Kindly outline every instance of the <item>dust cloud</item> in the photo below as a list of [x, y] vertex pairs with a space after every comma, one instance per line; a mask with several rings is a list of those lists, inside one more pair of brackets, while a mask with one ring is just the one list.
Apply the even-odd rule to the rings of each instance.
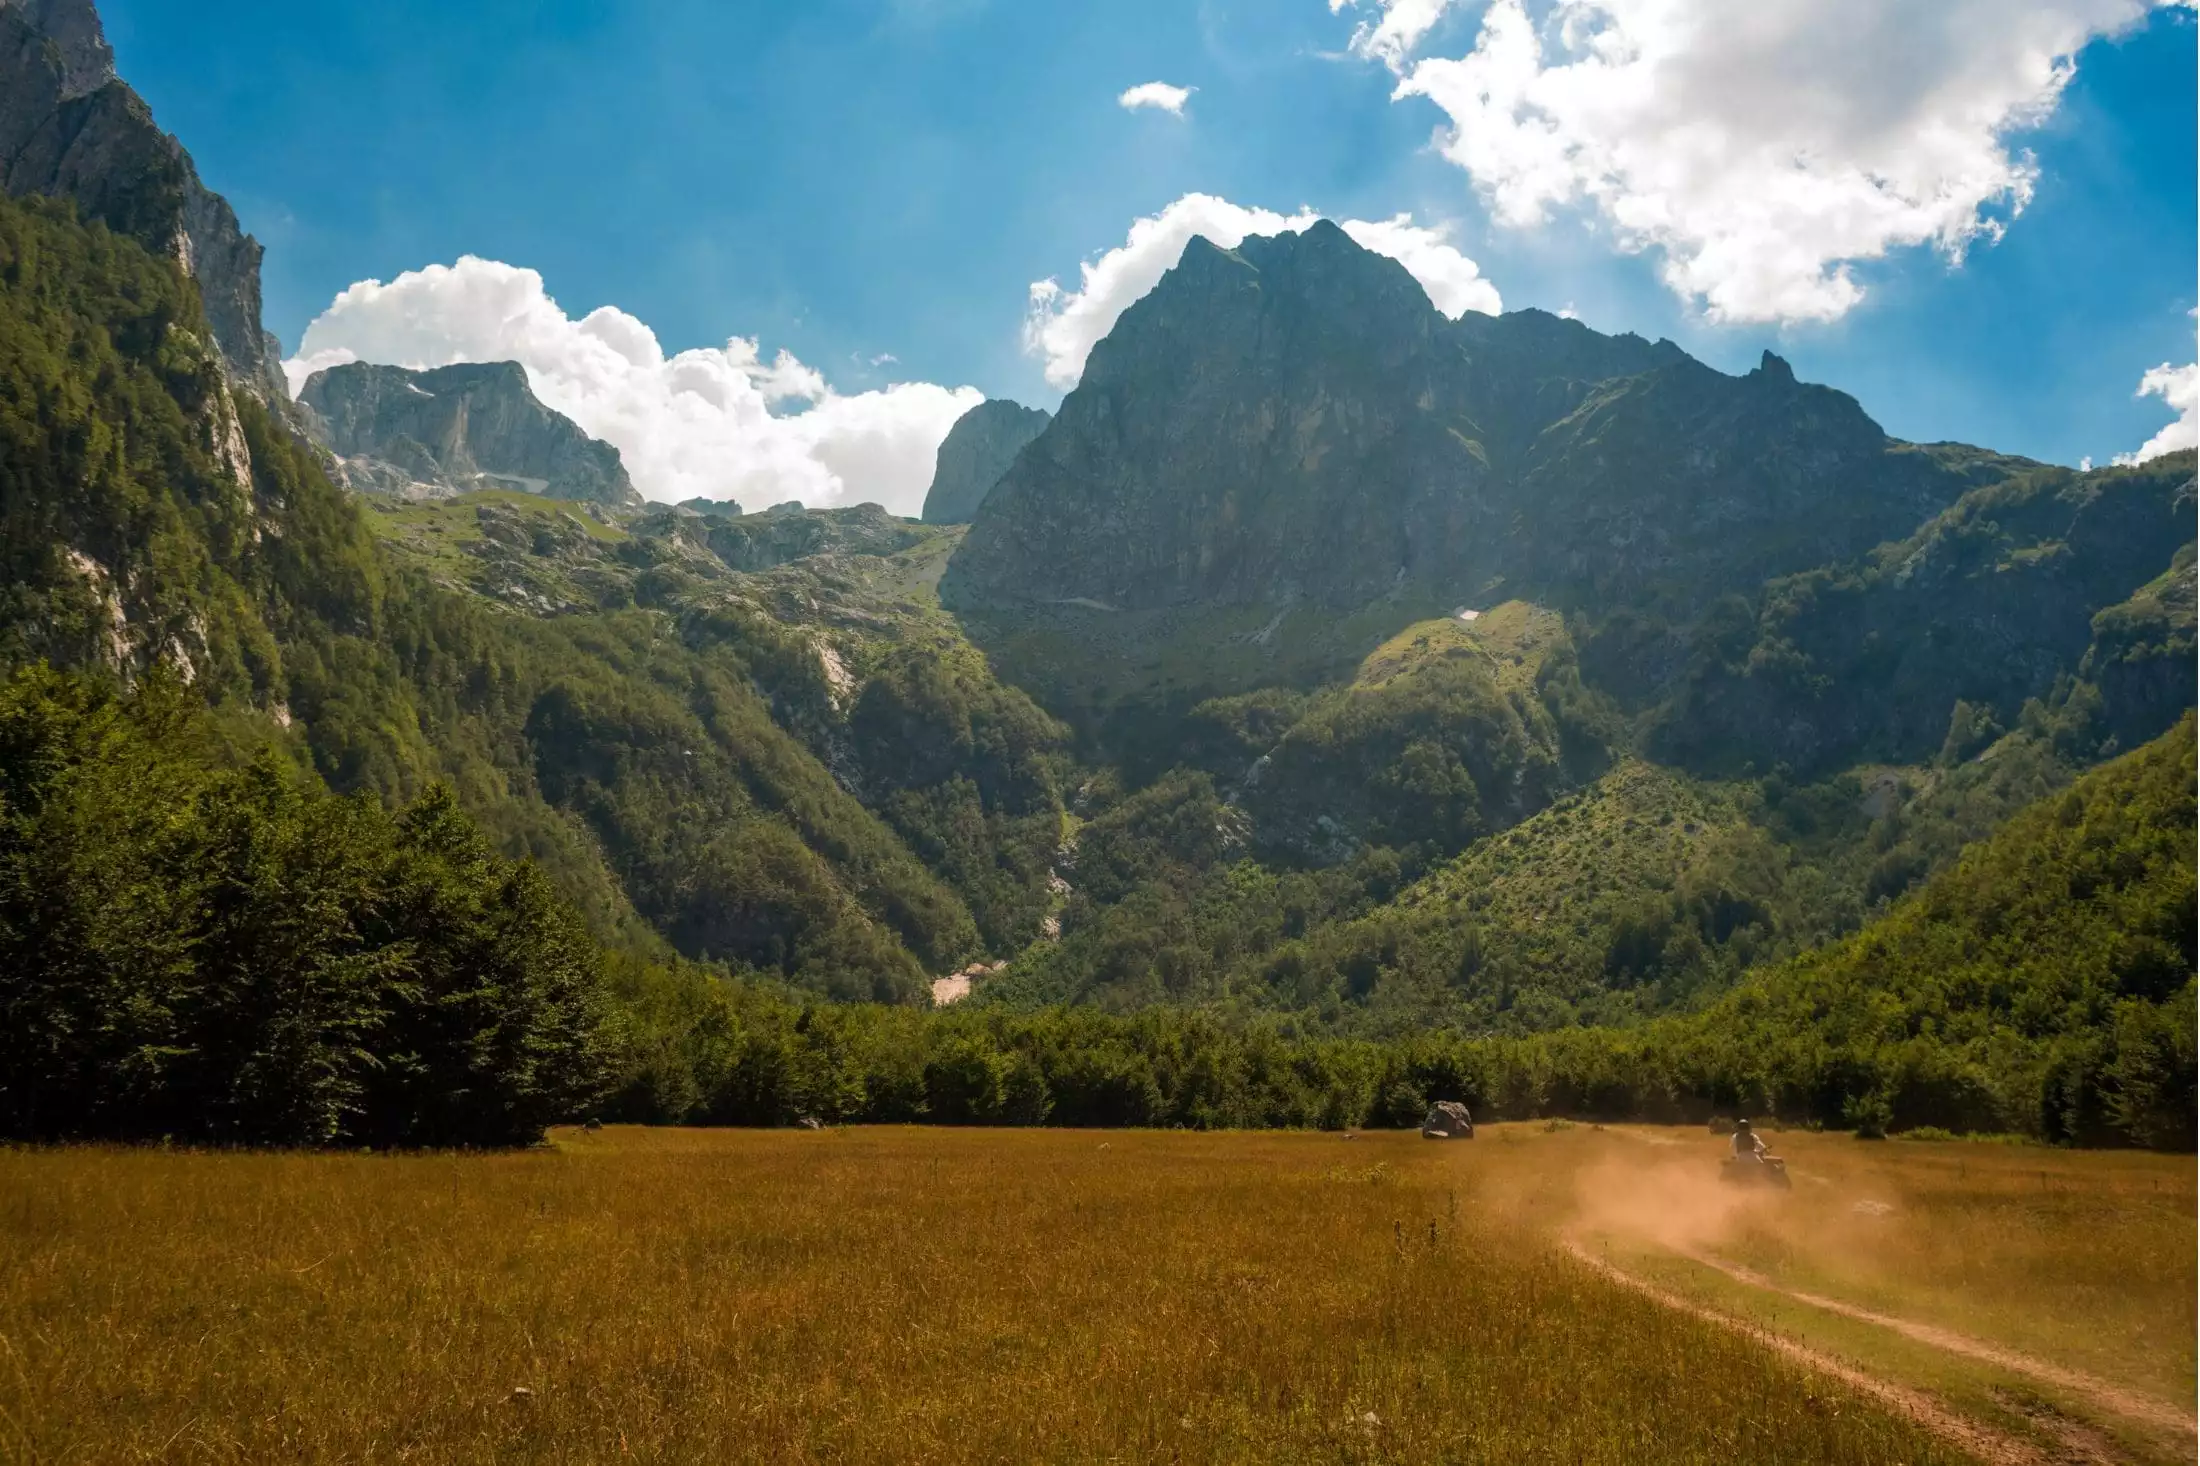
[[1568, 1231], [1600, 1234], [1647, 1243], [1684, 1255], [1725, 1245], [1773, 1199], [1783, 1194], [1728, 1185], [1719, 1179], [1718, 1156], [1686, 1152], [1663, 1153], [1646, 1147], [1636, 1152], [1610, 1152], [1584, 1166], [1575, 1175], [1574, 1209]]

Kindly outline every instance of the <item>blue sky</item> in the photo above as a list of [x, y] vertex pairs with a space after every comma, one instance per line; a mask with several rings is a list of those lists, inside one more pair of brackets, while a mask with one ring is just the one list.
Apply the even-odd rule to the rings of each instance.
[[[1577, 200], [1532, 226], [1498, 221], [1471, 173], [1431, 144], [1448, 114], [1428, 98], [1391, 96], [1405, 69], [1351, 39], [1379, 10], [1332, 12], [1323, 0], [843, 0], [769, 6], [730, 0], [375, 1], [104, 0], [119, 66], [266, 246], [267, 322], [289, 345], [346, 285], [472, 254], [533, 270], [572, 317], [609, 304], [649, 325], [668, 351], [756, 337], [766, 357], [784, 347], [846, 394], [907, 378], [1052, 405], [1056, 396], [1023, 341], [1027, 286], [1122, 243], [1130, 223], [1196, 191], [1250, 206], [1440, 226], [1514, 307], [1571, 308], [1597, 328], [1672, 337], [1722, 369], [1744, 369], [1770, 344], [1810, 378], [1849, 389], [1895, 434], [1969, 440], [2066, 463], [2136, 448], [2173, 415], [2133, 392], [2149, 367], [2192, 361], [2195, 290], [2195, 28], [2188, 10], [2159, 9], [2120, 36], [2085, 45], [2051, 115], [2002, 139], [2036, 166], [2030, 201], [1997, 243], [1974, 242], [1960, 266], [1926, 246], [1853, 265], [1864, 298], [1833, 319], [1719, 322], [1659, 278], [1671, 246], [1623, 248], [1612, 218]], [[1457, 57], [1476, 48], [1483, 5], [1462, 2], [1416, 40], [1420, 56]], [[1181, 116], [1118, 107], [1123, 88], [1157, 79], [1196, 89]]]

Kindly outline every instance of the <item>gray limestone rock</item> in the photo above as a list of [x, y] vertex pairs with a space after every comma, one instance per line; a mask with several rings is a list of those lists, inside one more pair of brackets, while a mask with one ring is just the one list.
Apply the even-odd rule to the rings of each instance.
[[1232, 251], [1195, 238], [1171, 271], [1092, 350], [1082, 381], [986, 496], [940, 585], [949, 606], [970, 611], [1068, 603], [1139, 612], [1212, 605], [1312, 605], [1344, 610], [1403, 595], [1472, 604], [1518, 595], [1569, 608], [1652, 603], [1678, 618], [1772, 576], [1858, 555], [1943, 508], [1969, 485], [1926, 454], [1888, 438], [1846, 394], [1798, 383], [1776, 357], [1743, 378], [1722, 375], [1667, 342], [1607, 335], [1539, 311], [1446, 320], [1407, 271], [1323, 221], [1301, 233], [1249, 238]]
[[285, 412], [289, 400], [274, 339], [261, 330], [260, 245], [242, 230], [230, 205], [203, 185], [186, 150], [158, 127], [143, 99], [115, 77], [112, 56], [91, 0], [0, 0], [0, 184], [11, 196], [42, 195], [72, 198], [81, 213], [176, 260], [195, 277], [229, 379]]
[[708, 547], [733, 571], [754, 572], [818, 555], [837, 554], [891, 555], [920, 541], [926, 533], [872, 503], [813, 511], [793, 503], [776, 506], [760, 514], [708, 521]]
[[956, 421], [937, 451], [935, 476], [925, 500], [921, 518], [929, 524], [969, 523], [985, 498], [1023, 448], [1043, 432], [1051, 420], [1050, 414], [1006, 400], [989, 400], [972, 409]]
[[495, 486], [549, 497], [624, 506], [641, 503], [615, 448], [592, 437], [536, 399], [518, 362], [455, 365], [424, 371], [354, 362], [316, 373], [303, 387], [299, 401], [310, 432], [337, 456], [342, 475], [353, 488], [435, 497]]
[[677, 502], [676, 508], [706, 518], [739, 518], [745, 513], [739, 502], [728, 499], [722, 500], [698, 496]]

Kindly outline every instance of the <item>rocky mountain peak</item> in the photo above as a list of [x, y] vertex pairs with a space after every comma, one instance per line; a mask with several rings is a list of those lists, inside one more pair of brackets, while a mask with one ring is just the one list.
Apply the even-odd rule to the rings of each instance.
[[1051, 420], [1050, 414], [1001, 398], [979, 404], [956, 421], [938, 449], [934, 479], [925, 499], [921, 518], [928, 524], [966, 524], [1021, 449], [1042, 432]]
[[1415, 279], [1397, 262], [1361, 247], [1326, 219], [1300, 232], [1246, 238], [1236, 249], [1224, 250], [1202, 236], [1189, 242], [1178, 264], [1143, 298], [1132, 305], [1089, 356], [1083, 381], [1104, 390], [1125, 377], [1148, 381], [1156, 365], [1146, 348], [1158, 338], [1168, 338], [1197, 372], [1246, 361], [1318, 371], [1332, 364], [1349, 371], [1369, 364], [1354, 357], [1400, 361], [1444, 323]]
[[114, 75], [113, 58], [91, 0], [0, 0], [0, 184], [10, 196], [43, 195], [73, 198], [80, 212], [176, 261], [198, 281], [203, 306], [230, 380], [285, 412], [289, 401], [279, 364], [280, 349], [261, 327], [260, 244], [243, 232], [229, 203], [203, 185], [186, 150], [157, 126], [144, 100]]
[[1706, 368], [1670, 342], [1608, 335], [1540, 310], [1446, 320], [1405, 268], [1324, 222], [1299, 233], [1249, 238], [1230, 251], [1197, 239], [1149, 294], [1125, 310], [1046, 430], [1022, 451], [984, 500], [940, 585], [948, 604], [971, 609], [1070, 603], [1133, 611], [1198, 604], [1360, 606], [1410, 593], [1435, 598], [1522, 594], [1582, 607], [1653, 594], [1682, 612], [1769, 577], [1863, 552], [1946, 505], [1966, 486], [1931, 460], [1893, 443], [1843, 393], [1801, 385], [1775, 356], [1745, 379]]
[[59, 95], [63, 101], [87, 96], [116, 79], [113, 54], [105, 38], [101, 22], [91, 0], [0, 0], [0, 9], [14, 10], [32, 30], [52, 44], [60, 78]]
[[339, 457], [342, 474], [354, 489], [438, 498], [479, 488], [504, 487], [555, 498], [611, 504], [640, 503], [616, 448], [588, 436], [574, 422], [544, 405], [532, 392], [524, 368], [515, 362], [458, 364], [427, 370], [354, 362], [315, 373], [299, 396], [310, 432]]

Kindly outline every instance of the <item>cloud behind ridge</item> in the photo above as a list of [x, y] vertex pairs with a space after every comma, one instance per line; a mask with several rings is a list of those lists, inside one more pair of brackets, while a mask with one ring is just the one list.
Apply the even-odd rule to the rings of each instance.
[[[1157, 214], [1134, 221], [1124, 243], [1084, 263], [1074, 291], [1052, 277], [1030, 285], [1025, 348], [1042, 361], [1048, 383], [1065, 391], [1076, 384], [1092, 346], [1107, 335], [1124, 309], [1146, 293], [1178, 262], [1189, 239], [1201, 235], [1222, 248], [1233, 249], [1249, 236], [1304, 231], [1322, 216], [1306, 208], [1288, 216], [1196, 192], [1179, 198]], [[1339, 226], [1363, 247], [1398, 260], [1418, 279], [1438, 309], [1453, 320], [1469, 309], [1494, 315], [1503, 308], [1499, 292], [1474, 262], [1451, 244], [1448, 227], [1417, 225], [1408, 213], [1379, 221], [1345, 220]]]
[[294, 393], [315, 370], [353, 359], [420, 368], [463, 362], [517, 360], [542, 402], [618, 449], [637, 488], [650, 499], [732, 498], [753, 509], [793, 499], [817, 506], [875, 501], [902, 515], [918, 513], [932, 475], [937, 446], [955, 419], [984, 398], [978, 389], [911, 382], [846, 396], [785, 350], [765, 361], [755, 340], [736, 336], [719, 348], [685, 350], [668, 357], [646, 323], [609, 305], [573, 320], [548, 293], [538, 272], [470, 255], [383, 281], [364, 280], [342, 291], [303, 334], [297, 355], [284, 364]]

